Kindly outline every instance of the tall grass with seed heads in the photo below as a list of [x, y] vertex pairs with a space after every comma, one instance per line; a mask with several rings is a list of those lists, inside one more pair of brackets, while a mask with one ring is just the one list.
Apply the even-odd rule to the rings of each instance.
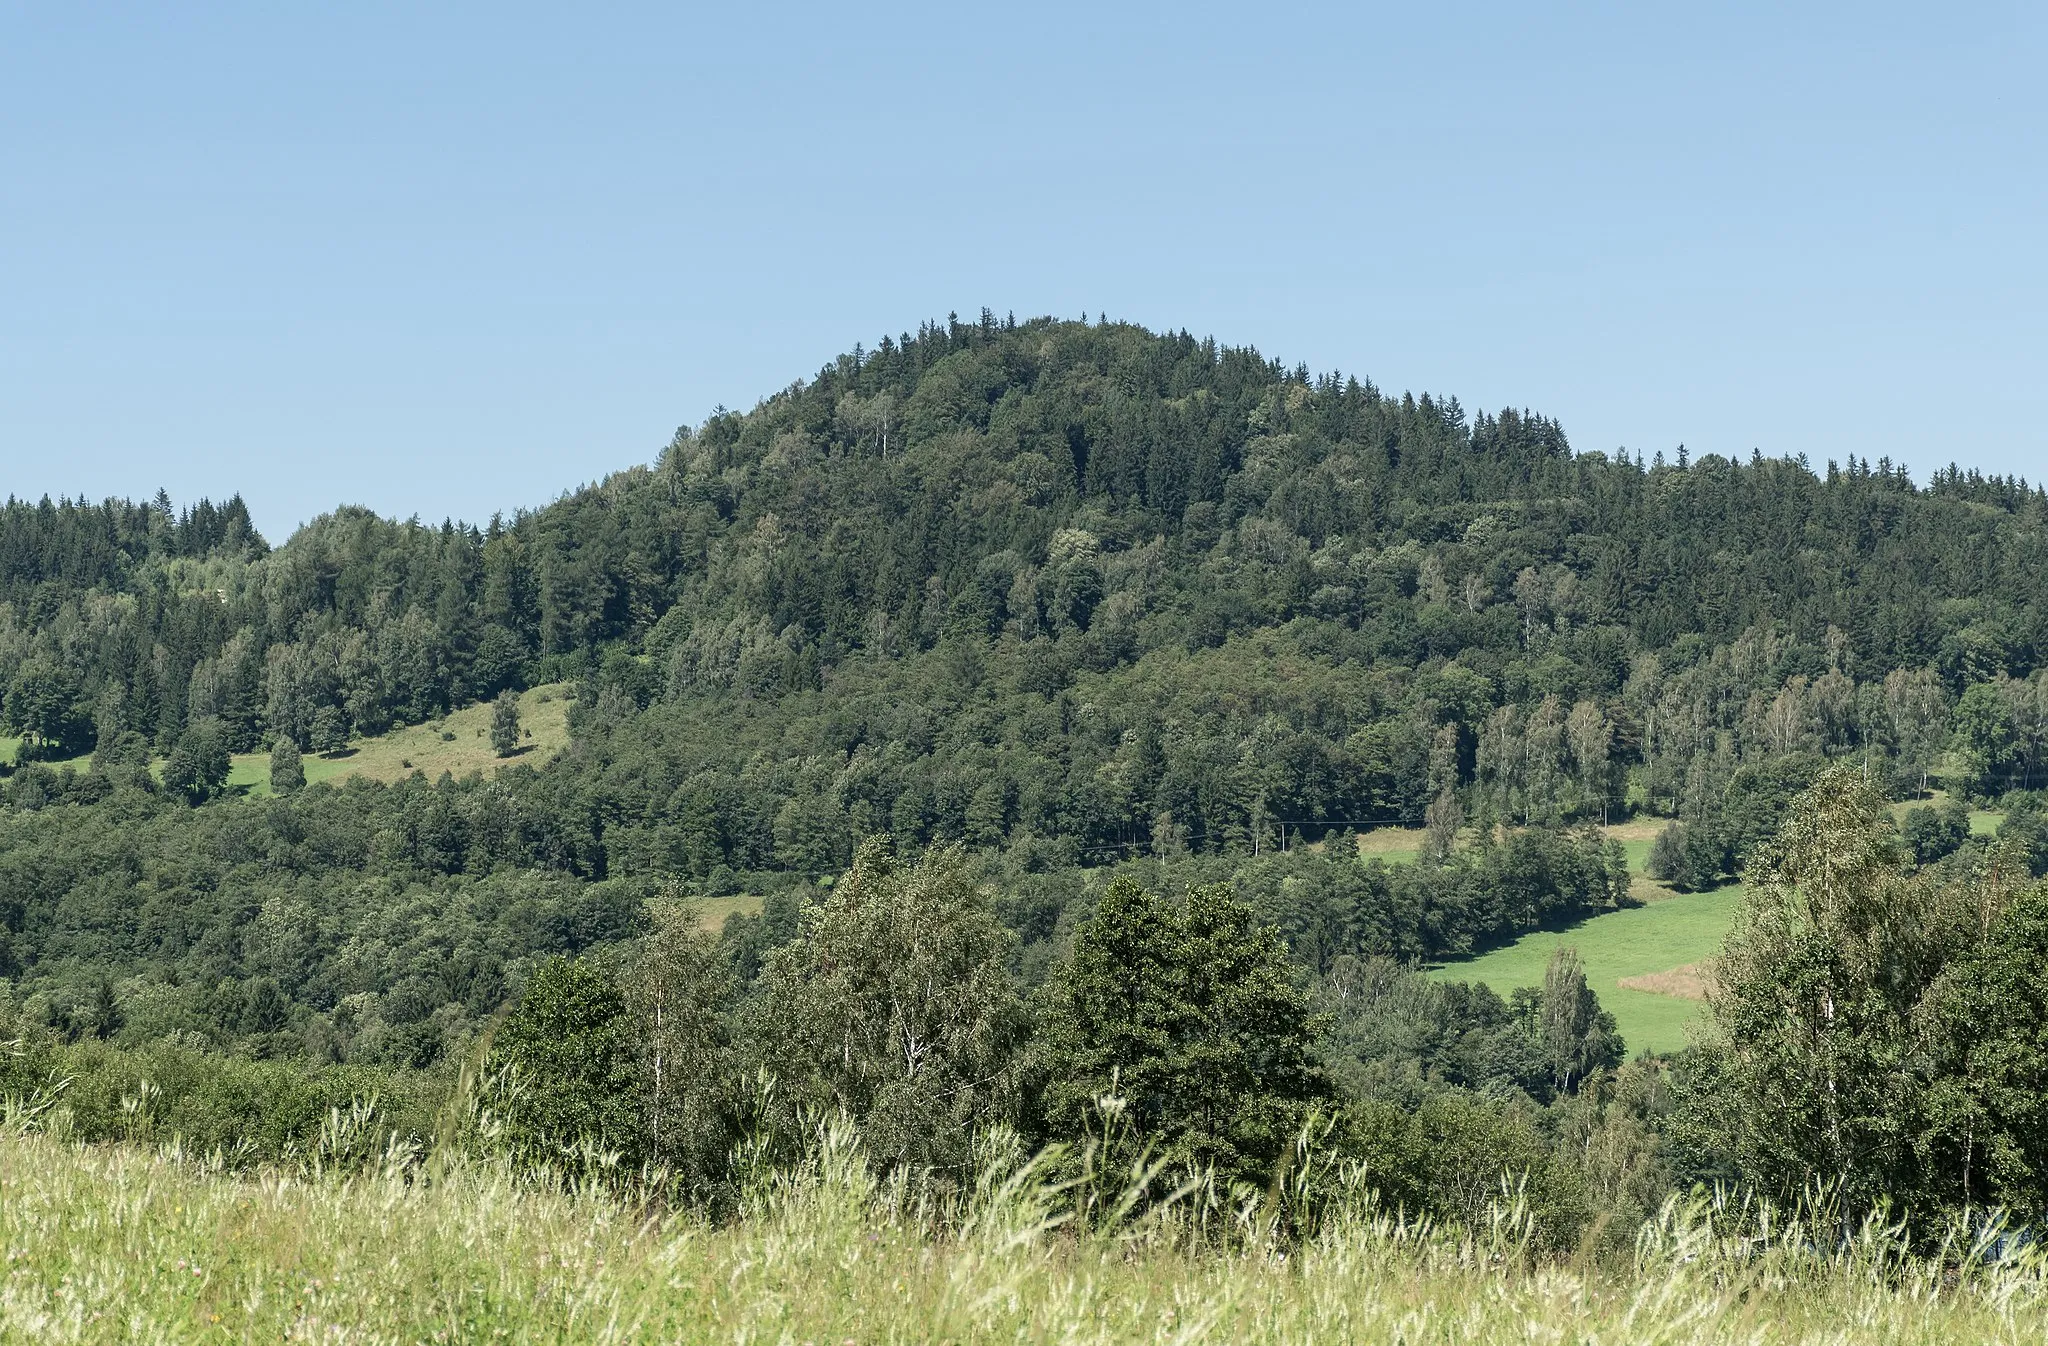
[[1880, 1217], [1847, 1229], [1824, 1211], [1811, 1218], [1712, 1200], [1672, 1201], [1642, 1230], [1626, 1265], [1580, 1263], [1543, 1254], [1530, 1213], [1510, 1189], [1477, 1227], [1460, 1229], [1382, 1209], [1365, 1189], [1323, 1204], [1312, 1229], [1282, 1237], [1272, 1194], [1206, 1191], [1193, 1179], [1158, 1197], [1157, 1174], [1142, 1154], [1124, 1163], [1058, 1150], [1029, 1156], [1011, 1135], [983, 1139], [977, 1180], [951, 1194], [868, 1165], [849, 1126], [824, 1124], [802, 1164], [749, 1182], [736, 1218], [716, 1224], [634, 1195], [634, 1183], [532, 1182], [493, 1162], [374, 1143], [360, 1117], [335, 1112], [317, 1150], [292, 1166], [244, 1171], [167, 1146], [74, 1144], [40, 1127], [30, 1105], [18, 1105], [0, 1132], [0, 1329], [4, 1341], [323, 1341], [1150, 1342], [2037, 1342], [2048, 1335], [2048, 1268], [2031, 1246], [1985, 1223], [1927, 1255]]

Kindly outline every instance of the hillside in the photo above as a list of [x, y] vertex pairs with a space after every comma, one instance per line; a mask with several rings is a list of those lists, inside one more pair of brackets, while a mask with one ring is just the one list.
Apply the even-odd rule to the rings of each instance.
[[[1673, 1190], [1743, 1178], [1785, 1196], [1816, 1153], [1724, 1121], [1802, 1117], [1803, 1096], [1730, 1110], [1727, 1091], [1795, 1077], [1716, 1050], [1682, 1055], [1703, 977], [1747, 967], [1757, 1004], [1792, 973], [1721, 945], [1736, 916], [1811, 886], [1775, 843], [1788, 816], [1822, 817], [1798, 837], [1855, 843], [1859, 882], [1936, 930], [1867, 998], [1871, 1076], [1924, 1108], [1836, 1166], [1864, 1200], [1918, 1199], [1914, 1220], [2036, 1192], [2029, 1076], [1955, 1111], [1943, 1089], [1991, 1089], [1973, 1032], [1999, 1032], [2001, 1070], [2039, 1059], [2026, 1012], [1982, 1024], [1959, 1008], [1976, 977], [2025, 1008], [2048, 824], [2048, 495], [2030, 484], [1946, 469], [1917, 486], [1900, 465], [1577, 452], [1545, 416], [1401, 394], [1170, 332], [985, 315], [859, 349], [756, 405], [677, 432], [658, 460], [485, 527], [396, 522], [341, 508], [273, 548], [238, 504], [15, 502], [0, 510], [0, 719], [15, 741], [0, 787], [0, 1044], [0, 1095], [68, 1088], [54, 1115], [84, 1140], [236, 1136], [241, 1164], [303, 1155], [333, 1108], [364, 1107], [423, 1144], [444, 1102], [511, 1059], [545, 1085], [506, 1102], [522, 1163], [552, 1163], [589, 1141], [673, 1170], [704, 1209], [735, 1209], [742, 1139], [784, 1171], [815, 1142], [807, 1120], [842, 1108], [888, 1160], [955, 1181], [988, 1135], [1095, 1145], [1103, 1097], [1135, 1078], [1134, 1118], [1182, 1164], [1264, 1191], [1313, 1116], [1333, 1118], [1318, 1182], [1367, 1164], [1379, 1189], [1450, 1221], [1479, 1221], [1498, 1179], [1526, 1178], [1552, 1249], [1635, 1227]], [[1842, 951], [1914, 924], [1849, 916], [1840, 938], [1778, 940], [1830, 977], [1881, 964]], [[1980, 1114], [2023, 1157], [1993, 1169], [1976, 1161]], [[499, 759], [489, 729], [516, 708], [520, 751]]]
[[[418, 770], [432, 780], [445, 773], [460, 777], [474, 772], [491, 776], [508, 765], [546, 766], [567, 746], [568, 685], [559, 683], [525, 690], [519, 694], [520, 720], [525, 738], [516, 754], [500, 759], [488, 741], [490, 706], [475, 703], [420, 725], [392, 728], [383, 733], [345, 739], [342, 746], [305, 759], [304, 772], [308, 784], [358, 777], [390, 784]], [[271, 794], [268, 751], [231, 754], [226, 792], [260, 797]], [[0, 739], [0, 766], [21, 765], [22, 739]], [[46, 763], [54, 769], [87, 772], [93, 765], [89, 755]], [[148, 763], [160, 780], [165, 759], [157, 756]]]
[[[344, 509], [270, 548], [239, 505], [12, 503], [0, 514], [0, 701], [19, 756], [71, 764], [76, 779], [24, 767], [4, 796], [15, 811], [66, 799], [86, 809], [141, 762], [157, 776], [181, 742], [220, 742], [234, 755], [226, 793], [266, 791], [269, 742], [296, 738], [311, 780], [427, 778], [426, 796], [351, 804], [374, 815], [446, 814], [469, 840], [436, 843], [412, 820], [375, 853], [400, 885], [518, 870], [581, 885], [627, 878], [757, 896], [837, 872], [861, 835], [886, 831], [907, 848], [958, 838], [1029, 881], [1009, 907], [1031, 970], [1051, 956], [1091, 868], [1144, 856], [1238, 877], [1317, 969], [1343, 953], [1439, 958], [1502, 940], [1598, 894], [1543, 891], [1503, 906], [1455, 875], [1421, 880], [1454, 915], [1388, 923], [1384, 882], [1366, 882], [1343, 915], [1298, 912], [1280, 873], [1329, 863], [1330, 841], [1356, 831], [1395, 861], [1422, 851], [1430, 809], [1470, 826], [1627, 822], [1634, 871], [1669, 818], [1684, 823], [1689, 885], [1727, 882], [1796, 786], [1831, 757], [1871, 763], [1904, 799], [1941, 780], [1983, 798], [2036, 783], [2047, 738], [2048, 507], [2039, 488], [1947, 470], [1918, 488], [1895, 466], [1574, 454], [1556, 423], [1518, 410], [1470, 416], [1451, 398], [1401, 396], [1175, 333], [983, 316], [855, 351], [756, 406], [679, 432], [659, 460], [486, 528], [392, 522]], [[99, 975], [147, 978], [123, 933], [92, 936], [83, 961], [47, 963], [46, 879], [1, 900], [18, 990], [83, 1004]], [[510, 809], [438, 777], [483, 768], [481, 698], [517, 686], [544, 774], [500, 776]], [[274, 978], [300, 1013], [331, 1017], [333, 1006], [302, 998], [308, 970], [215, 958], [207, 977]], [[404, 976], [393, 968], [348, 992], [385, 997]], [[49, 829], [23, 821], [8, 846], [42, 848]]]

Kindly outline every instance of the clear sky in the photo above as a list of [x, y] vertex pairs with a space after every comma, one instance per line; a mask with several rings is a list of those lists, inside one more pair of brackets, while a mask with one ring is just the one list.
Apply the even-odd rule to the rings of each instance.
[[753, 402], [853, 346], [948, 313], [1110, 314], [1485, 407], [1526, 406], [1561, 418], [1576, 448], [1880, 457], [2048, 476], [2048, 263], [2048, 8], [2038, 4], [873, 5], [49, 4], [0, 0], [0, 494], [245, 495], [271, 540], [341, 501], [436, 521], [528, 506], [657, 452], [676, 425]]

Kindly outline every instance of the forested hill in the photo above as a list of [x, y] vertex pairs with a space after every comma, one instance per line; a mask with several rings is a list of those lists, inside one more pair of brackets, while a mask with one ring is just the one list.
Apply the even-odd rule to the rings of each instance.
[[837, 674], [943, 650], [946, 671], [971, 663], [1044, 698], [1089, 673], [1235, 660], [1208, 652], [1251, 638], [1370, 683], [1340, 714], [1368, 721], [1420, 694], [1470, 732], [1498, 705], [1617, 697], [1646, 653], [1670, 676], [1706, 667], [1724, 646], [1734, 679], [1775, 692], [1793, 675], [1880, 679], [1891, 670], [1933, 668], [1947, 692], [2032, 669], [2048, 640], [2048, 537], [2040, 489], [1949, 469], [1921, 490], [1890, 463], [1804, 464], [1573, 455], [1557, 423], [1513, 410], [1469, 419], [1455, 400], [1386, 396], [1367, 382], [1291, 372], [1255, 353], [1122, 325], [984, 319], [858, 350], [756, 407], [678, 434], [661, 459], [489, 528], [401, 524], [342, 509], [268, 552], [238, 499], [223, 508], [9, 503], [0, 521], [0, 667], [13, 726], [54, 757], [90, 750], [98, 727], [140, 732], [165, 751], [191, 721], [215, 716], [237, 749], [314, 733], [371, 732], [625, 652], [652, 662], [617, 674], [641, 701], [725, 693], [758, 701], [837, 686]]
[[[2048, 495], [2026, 483], [1947, 470], [1916, 487], [1902, 466], [1573, 453], [1557, 423], [1524, 411], [1468, 416], [1454, 399], [1387, 395], [1365, 381], [1291, 371], [1253, 351], [1122, 325], [982, 316], [857, 350], [754, 407], [678, 433], [659, 459], [487, 528], [395, 522], [343, 508], [269, 550], [240, 505], [11, 504], [0, 515], [0, 701], [23, 763], [93, 757], [70, 773], [18, 766], [0, 812], [0, 970], [89, 1000], [91, 980], [177, 961], [192, 981], [273, 976], [294, 1005], [393, 992], [412, 953], [328, 986], [299, 963], [273, 968], [237, 941], [267, 891], [314, 904], [329, 872], [381, 875], [389, 893], [354, 892], [347, 910], [398, 910], [408, 886], [514, 876], [556, 914], [493, 946], [494, 967], [625, 918], [594, 918], [577, 885], [625, 878], [722, 891], [838, 872], [861, 836], [889, 832], [907, 849], [955, 838], [1042, 873], [1139, 854], [1227, 862], [1382, 821], [1566, 823], [1647, 811], [1687, 823], [1681, 881], [1710, 884], [1775, 824], [1775, 808], [1828, 757], [1851, 756], [1904, 793], [1946, 769], [1952, 789], [1988, 794], [2040, 784], [2048, 725]], [[203, 763], [285, 739], [316, 752], [515, 687], [567, 679], [578, 685], [572, 748], [548, 771], [309, 793], [282, 812], [228, 796], [198, 829], [176, 813], [219, 792]], [[1331, 913], [1284, 917], [1297, 952], [1442, 954], [1612, 896], [1599, 858], [1531, 836], [1538, 855], [1473, 858], [1412, 880], [1335, 877]], [[1051, 938], [1062, 906], [1019, 899], [1011, 917], [1028, 942]], [[126, 917], [153, 900], [193, 925], [173, 940]], [[414, 1017], [453, 996], [490, 1007], [494, 972], [477, 991], [408, 991]], [[169, 791], [143, 767], [182, 746]], [[504, 896], [462, 919], [513, 921]]]

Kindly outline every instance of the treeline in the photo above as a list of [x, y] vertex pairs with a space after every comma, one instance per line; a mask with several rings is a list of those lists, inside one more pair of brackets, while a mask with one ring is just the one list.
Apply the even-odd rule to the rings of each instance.
[[[803, 1160], [823, 1123], [842, 1118], [873, 1162], [947, 1189], [971, 1182], [989, 1144], [1069, 1143], [1098, 1171], [1138, 1174], [1142, 1196], [1159, 1197], [1194, 1173], [1233, 1205], [1264, 1188], [1304, 1138], [1368, 1170], [1389, 1203], [1477, 1220], [1505, 1175], [1525, 1180], [1546, 1241], [1568, 1244], [1598, 1208], [1647, 1215], [1655, 1183], [1599, 1190], [1552, 1133], [1559, 1124], [1637, 1138], [1663, 1102], [1657, 1069], [1643, 1066], [1613, 1086], [1624, 1046], [1572, 959], [1559, 959], [1545, 988], [1504, 1000], [1482, 987], [1435, 987], [1392, 960], [1341, 955], [1329, 975], [1304, 983], [1277, 932], [1227, 885], [1197, 885], [1169, 898], [1128, 872], [1101, 886], [1035, 986], [1017, 974], [1017, 940], [977, 865], [955, 847], [906, 864], [875, 841], [831, 889], [770, 908], [766, 940], [742, 921], [711, 934], [688, 901], [648, 899], [630, 938], [524, 962], [512, 1010], [458, 1062], [424, 1075], [402, 1063], [337, 1065], [216, 1055], [185, 1034], [128, 1048], [87, 1036], [70, 1044], [30, 1012], [1, 1009], [0, 1090], [21, 1117], [79, 1139], [170, 1140], [235, 1161], [358, 1161], [455, 1143], [589, 1181], [626, 1181], [658, 1170], [666, 1197], [729, 1212], [744, 1184]], [[1444, 1048], [1420, 1054], [1404, 1038], [1421, 1023]]]
[[392, 523], [342, 509], [266, 553], [237, 507], [194, 509], [177, 525], [151, 506], [14, 506], [1, 520], [7, 600], [0, 612], [0, 708], [29, 756], [168, 754], [195, 725], [234, 751], [267, 746], [280, 734], [313, 751], [543, 678], [584, 677], [624, 733], [614, 778], [646, 775], [631, 746], [656, 736], [689, 770], [627, 824], [664, 833], [653, 860], [678, 871], [840, 868], [862, 834], [989, 843], [1022, 832], [1071, 840], [1087, 855], [1150, 850], [1155, 830], [1200, 850], [1263, 850], [1293, 835], [1423, 816], [1449, 792], [1469, 819], [1574, 820], [1641, 806], [1706, 822], [1741, 766], [1799, 752], [1850, 757], [1916, 791], [1951, 744], [1965, 749], [1971, 787], [1990, 792], [2041, 783], [2048, 498], [2027, 483], [1945, 470], [1919, 489], [1899, 466], [1573, 454], [1556, 423], [1518, 411], [1469, 417], [1454, 399], [1400, 396], [1178, 334], [986, 315], [858, 350], [757, 406], [679, 433], [657, 461], [486, 528]]
[[1851, 766], [1835, 765], [1790, 801], [1782, 833], [1758, 852], [1701, 1043], [1674, 1059], [1633, 1061], [1569, 949], [1554, 954], [1542, 985], [1502, 998], [1484, 987], [1432, 982], [1397, 960], [1346, 953], [1305, 974], [1272, 924], [1227, 883], [1163, 889], [1133, 865], [1089, 894], [1036, 983], [1022, 976], [1004, 888], [956, 846], [906, 862], [871, 840], [839, 881], [712, 934], [690, 900], [647, 899], [631, 937], [526, 963], [511, 1008], [447, 1081], [438, 1109], [421, 1075], [356, 1067], [255, 1065], [165, 1042], [135, 1051], [59, 1039], [17, 1015], [0, 1079], [16, 1110], [85, 1137], [222, 1137], [225, 1119], [249, 1115], [244, 1160], [350, 1150], [367, 1158], [454, 1143], [502, 1155], [524, 1168], [727, 1212], [765, 1179], [812, 1162], [825, 1134], [851, 1135], [869, 1163], [942, 1195], [973, 1184], [996, 1152], [1040, 1161], [1073, 1201], [1197, 1199], [1214, 1217], [1312, 1229], [1320, 1206], [1374, 1192], [1385, 1207], [1470, 1223], [1495, 1218], [1504, 1190], [1517, 1193], [1537, 1238], [1550, 1248], [1621, 1249], [1669, 1196], [1706, 1184], [1824, 1211], [1846, 1231], [1879, 1214], [1925, 1239], [2023, 1224], [2048, 1201], [2048, 885], [2029, 878], [2010, 839], [1914, 867], [1885, 801]]
[[[624, 944], [643, 932], [648, 902], [686, 890], [670, 874], [602, 860], [608, 843], [592, 822], [611, 802], [600, 794], [571, 797], [576, 771], [515, 768], [492, 781], [412, 778], [389, 787], [360, 779], [266, 799], [227, 798], [197, 810], [131, 779], [28, 768], [6, 782], [0, 814], [0, 1003], [54, 1038], [139, 1046], [164, 1040], [244, 1056], [420, 1069], [460, 1059], [540, 958]], [[1340, 846], [1236, 857], [1191, 853], [1109, 867], [1074, 866], [1071, 852], [1051, 843], [1025, 842], [975, 858], [976, 874], [1004, 894], [997, 911], [1016, 941], [1015, 974], [1035, 986], [1112, 875], [1127, 872], [1175, 887], [1226, 884], [1252, 904], [1306, 968], [1324, 972], [1344, 957], [1416, 960], [1454, 956], [1536, 926], [1611, 909], [1626, 898], [1627, 872], [1618, 847], [1594, 835], [1537, 829], [1479, 841], [1427, 866], [1370, 864]], [[799, 913], [825, 888], [804, 876], [769, 870], [743, 876], [768, 902], [764, 916], [736, 918], [725, 935], [735, 967], [748, 978], [794, 930]]]

